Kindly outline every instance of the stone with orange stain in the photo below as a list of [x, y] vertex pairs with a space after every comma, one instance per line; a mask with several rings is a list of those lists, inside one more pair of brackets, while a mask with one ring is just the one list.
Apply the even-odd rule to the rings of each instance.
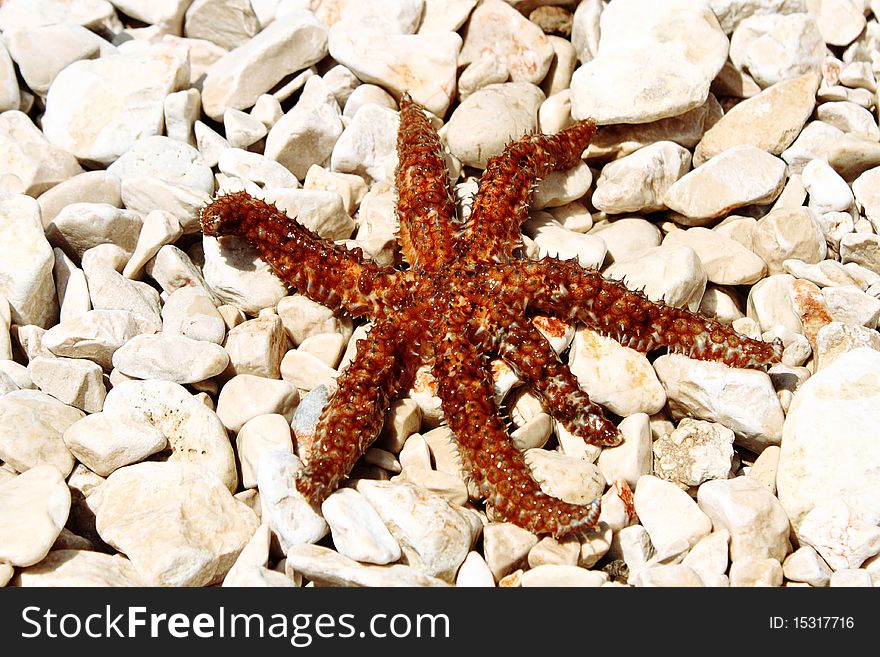
[[499, 0], [486, 0], [472, 13], [469, 20], [458, 65], [466, 65], [488, 55], [503, 61], [508, 69], [511, 81], [520, 81], [539, 84], [548, 73], [555, 54], [552, 44], [541, 29], [508, 4]]
[[583, 327], [576, 332], [569, 357], [569, 366], [583, 388], [590, 396], [593, 401], [622, 416], [627, 416], [640, 412], [652, 414], [660, 410], [666, 402], [666, 395], [650, 363], [644, 355], [613, 340]]
[[332, 26], [329, 33], [329, 51], [335, 60], [351, 69], [361, 81], [379, 85], [399, 100], [404, 92], [408, 92], [414, 101], [429, 111], [441, 117], [445, 114], [454, 96], [459, 51], [462, 45], [461, 37], [455, 32], [428, 34], [387, 34], [344, 21]]
[[802, 279], [793, 279], [790, 285], [790, 294], [793, 306], [801, 320], [804, 334], [814, 349], [816, 345], [816, 337], [820, 329], [833, 320], [820, 288], [812, 282]]

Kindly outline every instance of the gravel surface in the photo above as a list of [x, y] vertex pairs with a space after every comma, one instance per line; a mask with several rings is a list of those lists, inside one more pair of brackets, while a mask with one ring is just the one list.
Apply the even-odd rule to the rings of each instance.
[[[0, 564], [0, 585], [23, 586], [877, 586], [880, 579], [880, 139], [877, 90], [880, 73], [880, 3], [873, 0], [381, 0], [6, 0], [0, 3]], [[599, 527], [556, 540], [493, 518], [466, 475], [427, 371], [389, 412], [382, 433], [341, 488], [315, 510], [292, 487], [320, 413], [367, 327], [288, 290], [246, 244], [202, 236], [197, 213], [218, 193], [243, 190], [272, 202], [312, 230], [384, 264], [399, 262], [393, 186], [399, 99], [405, 91], [435, 116], [463, 216], [485, 162], [515, 136], [553, 132], [591, 116], [601, 127], [579, 166], [540, 181], [523, 232], [528, 256], [573, 258], [666, 303], [715, 317], [750, 337], [784, 342], [782, 362], [765, 371], [738, 369], [672, 354], [641, 354], [577, 324], [538, 325], [593, 399], [611, 412], [625, 440], [604, 450], [570, 436], [500, 360], [492, 374], [514, 440], [544, 490], [573, 504], [603, 498]]]

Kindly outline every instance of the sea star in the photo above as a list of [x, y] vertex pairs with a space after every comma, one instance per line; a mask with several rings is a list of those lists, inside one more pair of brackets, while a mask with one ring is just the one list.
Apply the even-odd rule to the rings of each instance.
[[364, 258], [359, 248], [348, 250], [318, 236], [270, 205], [243, 192], [221, 195], [203, 209], [201, 219], [204, 235], [245, 237], [280, 278], [314, 301], [374, 320], [367, 338], [358, 342], [356, 356], [338, 378], [336, 392], [322, 411], [311, 452], [295, 486], [314, 505], [320, 504], [340, 483], [381, 430], [386, 413], [395, 399], [409, 390], [419, 365], [431, 363], [444, 416], [456, 439], [463, 464], [485, 498], [502, 517], [537, 534], [563, 535], [592, 527], [598, 522], [599, 500], [583, 505], [566, 503], [543, 492], [510, 438], [495, 401], [489, 367], [489, 355], [498, 354], [547, 406], [550, 414], [571, 432], [596, 445], [614, 445], [620, 440], [616, 426], [604, 417], [526, 314], [528, 309], [582, 324], [643, 352], [662, 346], [695, 358], [715, 360], [739, 367], [761, 367], [779, 358], [781, 345], [752, 340], [713, 320], [651, 300], [574, 262], [547, 257], [537, 262], [524, 257], [520, 225], [527, 217], [529, 200], [535, 181], [549, 172], [574, 167], [597, 128], [592, 121], [582, 121], [554, 135], [527, 135], [509, 144], [501, 154], [489, 160], [466, 223], [458, 221], [437, 133], [420, 107], [405, 96], [401, 99], [396, 178], [400, 249], [409, 266], [402, 269], [380, 266]]

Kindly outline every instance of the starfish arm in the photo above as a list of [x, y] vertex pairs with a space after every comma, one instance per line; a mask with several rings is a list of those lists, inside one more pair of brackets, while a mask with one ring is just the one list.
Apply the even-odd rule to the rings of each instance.
[[474, 260], [486, 262], [508, 262], [521, 244], [520, 224], [528, 218], [528, 205], [534, 183], [551, 171], [568, 169], [579, 163], [582, 154], [596, 130], [595, 122], [586, 119], [554, 135], [527, 135], [509, 144], [500, 155], [490, 158], [465, 228], [464, 238], [468, 252]]
[[454, 330], [447, 333], [448, 339], [435, 347], [434, 372], [445, 418], [456, 437], [463, 463], [485, 496], [504, 518], [536, 534], [551, 534], [558, 537], [594, 526], [598, 522], [599, 500], [586, 505], [571, 504], [545, 494], [533, 477], [523, 456], [510, 439], [499, 415], [485, 358], [475, 345]]
[[397, 209], [399, 228], [398, 240], [405, 258], [411, 267], [421, 266], [435, 268], [454, 260], [456, 253], [456, 235], [460, 227], [455, 218], [455, 203], [450, 189], [448, 175], [437, 134], [422, 109], [411, 100], [408, 95], [404, 95], [400, 104], [400, 123], [397, 142], [399, 160], [396, 172], [396, 185], [398, 193]]
[[376, 323], [364, 340], [359, 341], [356, 357], [339, 377], [337, 391], [324, 408], [317, 425], [314, 441], [304, 467], [297, 475], [296, 488], [313, 504], [318, 505], [336, 488], [381, 431], [386, 414], [397, 395], [409, 388], [419, 363], [418, 342], [412, 329], [415, 323], [411, 321], [393, 321], [386, 319]]
[[616, 426], [605, 417], [601, 408], [592, 402], [569, 369], [559, 358], [546, 339], [528, 319], [513, 316], [497, 307], [492, 310], [496, 323], [500, 328], [496, 348], [499, 354], [545, 405], [553, 418], [560, 422], [573, 434], [581, 437], [590, 444], [609, 446], [618, 444], [621, 438]]
[[731, 327], [682, 309], [649, 300], [644, 294], [630, 290], [621, 282], [603, 278], [596, 270], [586, 270], [572, 262], [547, 258], [538, 262], [530, 262], [501, 275], [507, 280], [518, 279], [518, 294], [524, 294], [535, 308], [563, 319], [578, 320], [599, 333], [612, 337], [622, 344], [642, 352], [662, 347], [695, 359], [717, 361], [733, 367], [760, 368], [780, 361], [783, 346], [778, 340], [770, 343], [752, 339], [738, 333]]
[[278, 277], [312, 300], [333, 307], [340, 305], [354, 317], [368, 313], [379, 314], [384, 306], [383, 297], [394, 281], [395, 273], [391, 268], [383, 268], [364, 259], [359, 249], [348, 250], [325, 239], [293, 220], [275, 207], [244, 192], [236, 192], [217, 197], [201, 211], [203, 234], [216, 237], [229, 235], [246, 238], [259, 252], [262, 259], [269, 264]]

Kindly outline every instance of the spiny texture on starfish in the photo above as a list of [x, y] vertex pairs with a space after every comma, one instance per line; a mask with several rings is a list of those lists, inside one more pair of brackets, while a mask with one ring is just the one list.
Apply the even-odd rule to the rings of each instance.
[[464, 464], [482, 494], [503, 517], [535, 533], [560, 536], [596, 525], [600, 504], [574, 505], [547, 495], [534, 480], [521, 452], [512, 444], [494, 398], [489, 366], [491, 355], [501, 356], [568, 430], [594, 445], [615, 445], [620, 439], [616, 426], [604, 417], [526, 314], [528, 309], [583, 324], [642, 352], [660, 347], [701, 359], [714, 360], [738, 367], [760, 367], [779, 359], [781, 347], [743, 337], [719, 322], [653, 301], [571, 261], [524, 259], [520, 230], [535, 181], [550, 172], [575, 166], [596, 129], [592, 121], [583, 121], [555, 135], [529, 135], [509, 144], [502, 154], [489, 160], [467, 222], [458, 222], [438, 137], [423, 111], [405, 95], [401, 103], [396, 182], [398, 193], [399, 243], [409, 269], [382, 267], [365, 259], [359, 249], [348, 250], [319, 237], [272, 206], [241, 192], [218, 197], [203, 210], [201, 221], [206, 236], [236, 235], [248, 239], [280, 278], [314, 301], [374, 320], [370, 333], [358, 345], [356, 357], [338, 378], [338, 390], [322, 411], [311, 453], [295, 487], [316, 505], [334, 490], [378, 434], [391, 403], [409, 390], [420, 364], [430, 363], [445, 417], [456, 438]]

